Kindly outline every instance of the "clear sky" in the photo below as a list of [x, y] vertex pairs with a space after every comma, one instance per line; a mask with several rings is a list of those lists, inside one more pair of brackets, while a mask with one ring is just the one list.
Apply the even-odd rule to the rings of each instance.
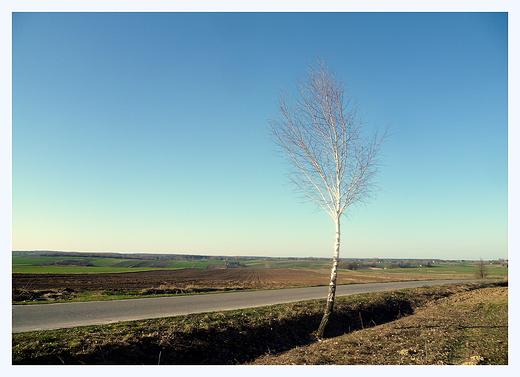
[[268, 119], [274, 115], [280, 90], [290, 93], [311, 62], [320, 56], [340, 75], [365, 114], [368, 128], [392, 124], [392, 135], [382, 152], [386, 157], [379, 178], [382, 191], [369, 204], [352, 208], [342, 224], [342, 257], [477, 259], [508, 259], [508, 13], [12, 13], [12, 250], [108, 251], [222, 255], [333, 257], [334, 220], [310, 203], [301, 203], [299, 196], [287, 183], [283, 161], [274, 154], [268, 131]]

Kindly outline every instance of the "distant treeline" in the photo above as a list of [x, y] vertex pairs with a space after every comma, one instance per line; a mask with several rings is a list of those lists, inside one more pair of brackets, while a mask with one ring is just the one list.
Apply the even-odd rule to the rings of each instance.
[[[270, 257], [248, 256], [209, 256], [205, 255], [171, 254], [126, 253], [106, 252], [85, 252], [36, 250], [38, 251], [12, 251], [13, 255], [34, 255], [50, 257], [87, 258], [109, 258], [128, 259], [166, 261], [234, 261], [259, 260], [273, 261], [280, 260], [301, 260], [328, 261], [332, 258], [298, 257]], [[424, 267], [431, 267], [441, 262], [447, 262], [447, 260], [437, 259], [422, 259], [374, 258], [341, 258], [338, 267], [342, 269], [354, 270], [372, 268], [401, 268]], [[488, 264], [508, 265], [508, 261], [504, 259], [500, 259], [496, 261], [487, 261]], [[450, 261], [453, 262], [472, 262], [465, 260]]]
[[316, 260], [327, 260], [331, 258], [310, 258], [288, 257], [269, 257], [247, 256], [211, 256], [199, 255], [177, 254], [159, 254], [137, 253], [94, 252], [81, 252], [47, 251], [13, 251], [13, 255], [35, 255], [49, 257], [59, 257], [94, 258], [92, 257], [103, 258], [132, 259], [145, 260], [157, 260], [208, 261], [227, 261], [250, 260], [305, 260], [309, 259]]

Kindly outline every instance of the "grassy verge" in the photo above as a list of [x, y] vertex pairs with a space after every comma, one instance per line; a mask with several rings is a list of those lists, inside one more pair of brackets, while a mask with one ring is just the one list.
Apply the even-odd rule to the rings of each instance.
[[[138, 364], [230, 365], [253, 363], [268, 364], [299, 363], [402, 364], [416, 355], [430, 363], [456, 363], [474, 355], [467, 349], [473, 349], [477, 340], [485, 336], [489, 341], [483, 345], [477, 363], [507, 363], [507, 300], [492, 302], [485, 299], [490, 295], [481, 295], [479, 300], [467, 301], [466, 322], [456, 324], [454, 328], [448, 326], [462, 312], [454, 312], [455, 317], [446, 315], [445, 322], [438, 324], [439, 332], [432, 328], [427, 338], [420, 333], [429, 329], [418, 329], [407, 334], [401, 333], [404, 339], [366, 333], [387, 326], [401, 326], [401, 332], [409, 325], [398, 322], [425, 313], [434, 316], [437, 306], [447, 313], [455, 306], [448, 300], [465, 294], [491, 289], [502, 289], [507, 283], [482, 282], [469, 284], [452, 284], [350, 296], [338, 298], [328, 333], [329, 340], [317, 343], [313, 335], [321, 318], [324, 300], [316, 300], [258, 308], [118, 323], [109, 325], [84, 327], [52, 331], [13, 334], [12, 364], [44, 365], [55, 364], [123, 365]], [[349, 344], [360, 352], [370, 352], [374, 359], [353, 359], [343, 353], [341, 357], [330, 356], [333, 349], [345, 349]], [[327, 347], [316, 352], [323, 356], [303, 361], [290, 353], [307, 347]], [[378, 359], [383, 342], [391, 340], [398, 358]], [[419, 347], [405, 343], [418, 339], [428, 339], [428, 356], [423, 358]], [[457, 330], [449, 346], [443, 346], [439, 337], [446, 331], [443, 326]], [[437, 340], [441, 349], [448, 353], [441, 359], [434, 359]], [[494, 359], [483, 348], [496, 350]], [[342, 341], [343, 348], [336, 346], [335, 341]], [[343, 340], [345, 336], [361, 337]], [[272, 358], [287, 356], [285, 360]]]
[[279, 355], [264, 355], [251, 363], [261, 365], [304, 364], [321, 365], [325, 364], [346, 365], [508, 365], [508, 332], [507, 287], [488, 287], [468, 292], [461, 292], [429, 304], [419, 309], [416, 314], [382, 325], [340, 336], [323, 342], [296, 348]]
[[220, 289], [216, 288], [183, 288], [161, 289], [147, 288], [143, 289], [111, 290], [78, 291], [55, 289], [38, 291], [18, 290], [13, 290], [12, 305], [37, 305], [51, 303], [79, 302], [94, 301], [103, 301], [142, 298], [148, 298], [197, 294], [204, 294], [241, 291], [252, 291], [256, 289], [224, 288]]

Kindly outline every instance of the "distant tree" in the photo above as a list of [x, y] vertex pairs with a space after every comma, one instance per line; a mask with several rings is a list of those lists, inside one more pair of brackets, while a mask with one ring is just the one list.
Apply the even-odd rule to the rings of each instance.
[[338, 268], [341, 269], [355, 270], [359, 269], [360, 265], [357, 261], [351, 261], [343, 260], [338, 263]]
[[308, 200], [314, 201], [334, 219], [336, 231], [333, 260], [326, 308], [316, 335], [318, 339], [322, 339], [334, 305], [340, 246], [340, 218], [347, 208], [354, 203], [363, 202], [373, 196], [377, 187], [373, 180], [378, 172], [381, 145], [387, 136], [386, 130], [380, 138], [376, 132], [373, 136], [367, 137], [362, 136], [363, 122], [359, 116], [357, 103], [352, 103], [350, 98], [344, 99], [345, 90], [341, 81], [337, 79], [333, 71], [318, 58], [316, 69], [310, 64], [307, 79], [300, 82], [298, 98], [293, 106], [289, 105], [283, 94], [280, 98], [277, 117], [270, 120], [272, 138], [288, 161], [290, 168], [290, 179]]
[[486, 266], [483, 260], [481, 258], [477, 263], [475, 273], [475, 277], [478, 279], [485, 279], [488, 275]]

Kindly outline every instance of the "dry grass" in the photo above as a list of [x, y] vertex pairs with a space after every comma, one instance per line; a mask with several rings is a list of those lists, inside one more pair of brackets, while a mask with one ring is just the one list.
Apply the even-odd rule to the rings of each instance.
[[508, 348], [507, 287], [496, 287], [458, 293], [431, 303], [417, 310], [415, 314], [388, 323], [341, 336], [307, 346], [296, 348], [279, 355], [265, 355], [255, 360], [253, 364], [321, 365], [325, 364], [346, 365], [470, 365], [483, 364], [504, 365], [508, 363]]

